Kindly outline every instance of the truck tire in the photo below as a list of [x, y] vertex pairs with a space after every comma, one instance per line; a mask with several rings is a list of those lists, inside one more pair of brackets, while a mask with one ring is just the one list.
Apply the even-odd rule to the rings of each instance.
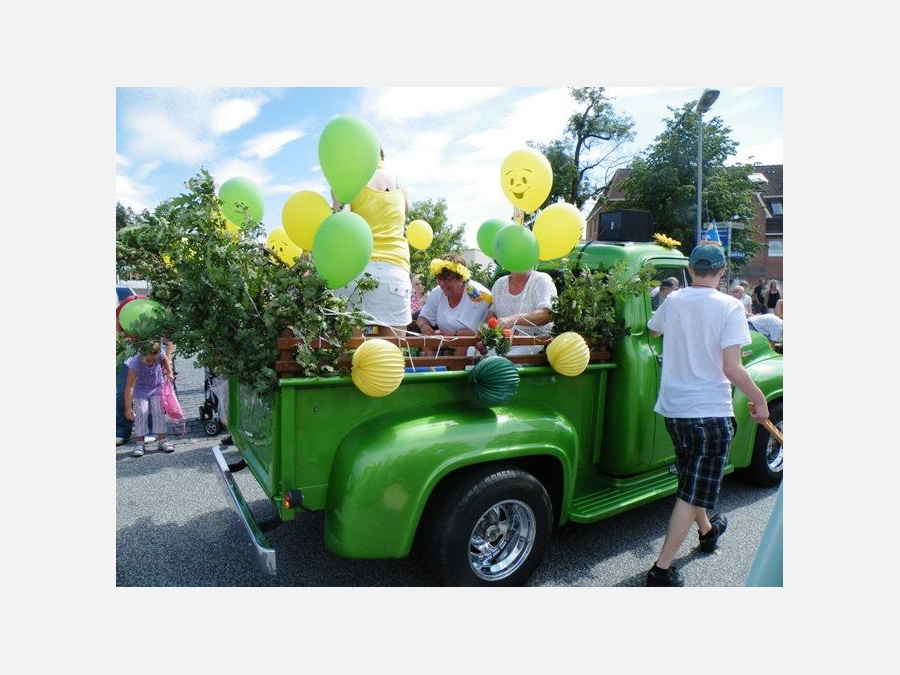
[[494, 467], [470, 475], [456, 483], [433, 503], [432, 516], [423, 523], [427, 529], [423, 537], [424, 561], [440, 584], [448, 586], [520, 586], [528, 579], [542, 560], [550, 539], [553, 511], [550, 498], [543, 485], [531, 474], [513, 467]]
[[[753, 452], [750, 465], [740, 472], [742, 477], [749, 482], [762, 487], [771, 487], [779, 485], [783, 478], [783, 446], [770, 434], [766, 428], [760, 425], [757, 431]], [[769, 406], [769, 417], [773, 424], [783, 433], [783, 404], [779, 401]]]

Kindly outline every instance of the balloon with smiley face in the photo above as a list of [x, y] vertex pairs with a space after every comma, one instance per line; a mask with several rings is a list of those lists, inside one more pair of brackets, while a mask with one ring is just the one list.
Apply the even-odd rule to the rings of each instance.
[[516, 207], [527, 213], [534, 212], [549, 196], [553, 182], [553, 174], [551, 165], [545, 156], [538, 151], [531, 148], [521, 148], [510, 153], [502, 163], [500, 175], [501, 186], [508, 200]]

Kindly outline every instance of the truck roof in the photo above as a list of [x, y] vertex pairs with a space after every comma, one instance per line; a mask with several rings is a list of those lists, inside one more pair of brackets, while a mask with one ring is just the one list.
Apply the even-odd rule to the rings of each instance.
[[563, 264], [563, 260], [571, 260], [585, 265], [591, 269], [596, 269], [601, 262], [605, 267], [610, 267], [621, 261], [626, 261], [628, 273], [636, 273], [647, 261], [665, 259], [672, 262], [681, 261], [687, 266], [687, 257], [679, 249], [671, 249], [652, 242], [623, 242], [591, 241], [581, 240], [565, 258], [542, 262], [538, 268], [542, 271], [550, 271], [559, 269]]

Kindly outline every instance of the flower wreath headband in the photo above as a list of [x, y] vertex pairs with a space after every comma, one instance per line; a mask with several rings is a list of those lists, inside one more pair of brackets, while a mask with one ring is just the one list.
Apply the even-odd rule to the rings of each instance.
[[430, 272], [435, 277], [439, 276], [444, 268], [462, 277], [462, 281], [468, 281], [471, 276], [470, 270], [465, 266], [457, 262], [438, 258], [430, 261]]

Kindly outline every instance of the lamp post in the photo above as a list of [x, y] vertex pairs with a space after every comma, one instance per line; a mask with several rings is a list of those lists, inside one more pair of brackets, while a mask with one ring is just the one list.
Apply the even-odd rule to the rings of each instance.
[[699, 244], [702, 234], [702, 160], [702, 135], [703, 131], [702, 118], [703, 113], [709, 110], [720, 94], [720, 91], [715, 89], [705, 89], [702, 94], [697, 104], [698, 118], [698, 140], [697, 169], [697, 205], [696, 228], [696, 244]]

